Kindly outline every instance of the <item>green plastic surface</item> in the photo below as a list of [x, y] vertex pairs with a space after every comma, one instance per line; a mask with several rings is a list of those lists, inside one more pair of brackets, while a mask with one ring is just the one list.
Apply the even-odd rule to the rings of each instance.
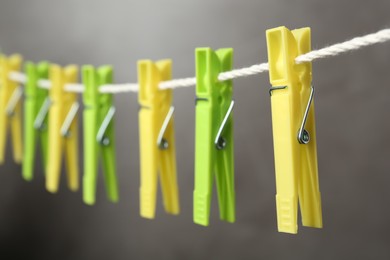
[[43, 162], [43, 169], [45, 169], [47, 164], [48, 148], [47, 116], [44, 122], [42, 129], [38, 130], [34, 128], [34, 122], [45, 99], [48, 95], [48, 91], [45, 89], [39, 88], [37, 84], [40, 79], [48, 79], [49, 62], [42, 62], [36, 65], [31, 62], [26, 62], [25, 68], [27, 79], [25, 86], [24, 113], [24, 152], [22, 168], [22, 175], [25, 180], [30, 181], [33, 179], [34, 171], [34, 165], [36, 158], [36, 142], [39, 136], [41, 144], [41, 151]]
[[83, 67], [83, 83], [85, 86], [85, 90], [83, 94], [84, 110], [83, 114], [84, 136], [84, 165], [83, 188], [83, 199], [86, 204], [93, 205], [96, 199], [96, 191], [98, 167], [98, 156], [100, 152], [103, 159], [103, 170], [106, 186], [108, 199], [113, 202], [119, 201], [117, 178], [116, 173], [116, 162], [114, 132], [114, 120], [110, 121], [104, 136], [109, 139], [109, 145], [101, 145], [97, 140], [97, 133], [108, 111], [113, 105], [113, 99], [112, 94], [103, 94], [99, 92], [99, 86], [112, 83], [113, 71], [111, 66], [105, 66], [98, 69], [88, 65]]
[[213, 180], [215, 175], [217, 186], [220, 215], [220, 219], [230, 222], [235, 222], [235, 194], [234, 187], [233, 122], [232, 113], [229, 117], [222, 133], [226, 145], [224, 149], [218, 150], [214, 143], [215, 138], [232, 100], [232, 80], [222, 82], [218, 81], [218, 73], [232, 69], [232, 49], [221, 49], [215, 52], [209, 48], [198, 48], [196, 51], [196, 94], [197, 98], [196, 105], [195, 154], [195, 179], [194, 202], [194, 222], [198, 224], [206, 226], [209, 224], [210, 207]]

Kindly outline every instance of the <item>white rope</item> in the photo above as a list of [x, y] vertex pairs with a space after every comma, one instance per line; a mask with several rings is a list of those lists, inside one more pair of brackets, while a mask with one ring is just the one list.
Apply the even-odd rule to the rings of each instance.
[[66, 83], [64, 87], [65, 91], [71, 92], [82, 93], [84, 92], [84, 85], [79, 83], [68, 83], [67, 85]]
[[[321, 49], [312, 51], [297, 57], [294, 61], [298, 64], [306, 62], [310, 62], [318, 59], [335, 56], [347, 52], [357, 50], [361, 48], [379, 43], [382, 43], [390, 40], [390, 29], [384, 29], [375, 33], [351, 39], [342, 43], [338, 43]], [[223, 81], [262, 73], [268, 71], [269, 67], [268, 63], [262, 63], [248, 67], [220, 73], [218, 76], [218, 80]], [[100, 87], [100, 93], [112, 93], [137, 92], [139, 87], [137, 83], [128, 83], [124, 84], [116, 84], [104, 85]], [[176, 79], [162, 82], [158, 85], [160, 89], [171, 89], [184, 87], [188, 87], [196, 85], [196, 78], [190, 78]], [[10, 79], [23, 84], [28, 80], [25, 74], [14, 71], [10, 73]], [[66, 91], [76, 92], [80, 93], [84, 91], [84, 86], [81, 84], [68, 84], [64, 86]], [[50, 88], [50, 81], [46, 80], [38, 80], [38, 86], [46, 89]]]
[[194, 77], [195, 78], [190, 78], [176, 79], [168, 81], [161, 82], [159, 85], [159, 88], [162, 89], [172, 89], [182, 87], [188, 87], [196, 85], [196, 78]]
[[[71, 92], [82, 93], [84, 90], [84, 85], [79, 83], [72, 83], [70, 84], [66, 84], [64, 88], [65, 90], [66, 91]], [[42, 79], [38, 81], [38, 86], [41, 88], [46, 89], [50, 89], [51, 87], [51, 83], [50, 81], [45, 79]]]
[[114, 84], [104, 85], [100, 86], [99, 91], [102, 93], [113, 93], [132, 92], [138, 92], [138, 84], [132, 83], [128, 83], [126, 84]]
[[310, 62], [317, 59], [329, 57], [338, 55], [347, 52], [360, 49], [360, 48], [368, 46], [379, 43], [382, 43], [390, 40], [390, 29], [384, 29], [372, 34], [369, 34], [361, 37], [357, 37], [342, 43], [335, 44], [328, 47], [323, 48], [319, 50], [315, 50], [297, 57], [295, 60], [297, 64], [298, 63]]
[[18, 82], [22, 84], [25, 84], [27, 81], [27, 76], [24, 74], [18, 71], [11, 71], [9, 77], [12, 81]]
[[50, 89], [51, 85], [51, 82], [48, 80], [42, 79], [38, 81], [38, 86], [41, 88], [46, 89]]
[[[110, 84], [108, 85], [102, 85], [99, 89], [101, 93], [111, 93], [132, 92], [137, 92], [138, 90], [138, 84]], [[84, 92], [84, 85], [82, 84], [77, 83], [74, 83], [70, 84], [66, 84], [64, 88], [65, 88], [66, 91], [80, 93]], [[10, 75], [14, 74], [13, 75], [11, 79], [24, 84], [26, 79], [24, 74], [19, 72], [14, 72]], [[38, 81], [38, 87], [46, 89], [50, 89], [51, 85], [51, 81], [42, 79]]]
[[232, 70], [233, 71], [224, 72], [219, 74], [218, 79], [221, 81], [229, 80], [240, 77], [244, 77], [257, 74], [268, 71], [269, 69], [268, 63], [260, 63], [262, 64], [253, 65], [249, 67], [240, 69]]

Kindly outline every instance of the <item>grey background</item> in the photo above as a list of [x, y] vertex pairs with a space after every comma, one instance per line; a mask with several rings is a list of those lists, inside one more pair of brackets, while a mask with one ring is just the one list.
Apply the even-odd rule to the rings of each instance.
[[[92, 207], [83, 204], [81, 192], [72, 193], [66, 189], [63, 178], [60, 192], [55, 196], [45, 192], [41, 166], [37, 164], [36, 178], [30, 184], [22, 180], [20, 166], [13, 164], [9, 147], [6, 163], [0, 167], [0, 259], [278, 259], [390, 259], [390, 147], [388, 111], [390, 107], [390, 43], [329, 59], [315, 62], [313, 66], [313, 83], [316, 87], [316, 110], [320, 181], [323, 203], [324, 229], [320, 230], [300, 227], [298, 236], [278, 233], [276, 227], [274, 170], [268, 74], [264, 74], [235, 80], [235, 156], [237, 207], [237, 223], [229, 224], [219, 221], [215, 195], [210, 226], [206, 228], [192, 224], [193, 159], [194, 155], [194, 88], [175, 90], [177, 155], [182, 214], [177, 217], [166, 215], [161, 206], [161, 193], [156, 220], [150, 221], [139, 217], [139, 202], [138, 107], [136, 93], [116, 95], [117, 117], [116, 126], [119, 180], [121, 200], [116, 206], [106, 201], [102, 177], [99, 181], [98, 203]], [[152, 59], [173, 58], [173, 77], [194, 76], [194, 48], [199, 47], [234, 47], [234, 68], [242, 67], [266, 61], [265, 30], [282, 25], [292, 28], [311, 26], [313, 48], [318, 48], [390, 26], [390, 1], [313, 1], [307, 0], [219, 1], [98, 1], [0, 0], [0, 45], [6, 54], [20, 52], [27, 60], [39, 61], [44, 59], [61, 64], [113, 64], [117, 83], [136, 82], [136, 60], [144, 58]]]

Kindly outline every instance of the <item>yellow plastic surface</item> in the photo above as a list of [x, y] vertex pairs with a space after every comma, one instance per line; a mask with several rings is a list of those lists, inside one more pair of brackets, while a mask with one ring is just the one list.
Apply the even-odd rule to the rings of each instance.
[[278, 227], [279, 232], [297, 233], [298, 199], [300, 204], [303, 226], [322, 228], [321, 198], [319, 188], [318, 179], [314, 103], [311, 104], [305, 128], [310, 133], [310, 140], [308, 144], [299, 144], [297, 136], [310, 95], [312, 74], [311, 63], [295, 64], [295, 58], [299, 55], [309, 52], [311, 47], [310, 27], [291, 31], [284, 27], [279, 27], [266, 31], [267, 40], [270, 80], [273, 87], [271, 94], [272, 119], [274, 147], [277, 196], [276, 194]]
[[62, 136], [60, 132], [61, 127], [73, 103], [77, 102], [77, 94], [75, 93], [63, 91], [66, 83], [75, 83], [77, 80], [77, 67], [73, 65], [69, 66], [64, 69], [57, 65], [52, 65], [50, 69], [49, 76], [51, 83], [49, 94], [51, 105], [49, 112], [49, 123], [48, 127], [49, 135], [49, 148], [46, 184], [46, 189], [50, 192], [54, 193], [58, 191], [61, 168], [61, 162], [63, 154], [63, 150], [65, 150], [66, 167], [68, 180], [68, 186], [70, 190], [74, 191], [78, 190], [79, 186], [78, 155], [78, 130], [77, 115], [72, 122], [70, 128], [70, 135], [67, 137]]
[[153, 219], [155, 216], [157, 189], [157, 177], [159, 172], [160, 176], [165, 212], [172, 214], [179, 214], [179, 200], [176, 170], [175, 144], [174, 131], [174, 124], [173, 115], [169, 122], [163, 137], [168, 143], [168, 148], [164, 150], [159, 148], [157, 144], [158, 135], [172, 103], [172, 89], [162, 90], [158, 89], [158, 84], [162, 81], [171, 79], [171, 60], [164, 60], [154, 63], [149, 60], [142, 60], [138, 62], [138, 74], [140, 90], [139, 95], [140, 110], [139, 115], [140, 155], [141, 180], [140, 195], [140, 215], [145, 218]]
[[20, 71], [22, 63], [22, 57], [17, 54], [8, 57], [0, 55], [0, 66], [1, 70], [0, 77], [0, 164], [4, 163], [5, 152], [7, 137], [8, 128], [10, 127], [12, 139], [11, 139], [13, 150], [13, 158], [16, 163], [21, 163], [23, 155], [22, 142], [22, 113], [21, 100], [19, 100], [15, 107], [13, 115], [7, 115], [6, 111], [6, 107], [14, 92], [18, 88], [19, 84], [13, 81], [9, 78], [10, 71]]

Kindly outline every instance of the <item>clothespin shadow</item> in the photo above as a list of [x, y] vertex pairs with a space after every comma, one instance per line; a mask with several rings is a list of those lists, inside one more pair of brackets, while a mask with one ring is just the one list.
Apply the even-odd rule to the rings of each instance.
[[322, 228], [321, 196], [319, 191], [315, 125], [314, 104], [313, 99], [314, 89], [311, 85], [312, 75], [311, 63], [296, 64], [294, 58], [311, 50], [310, 28], [304, 28], [291, 31], [284, 27], [279, 27], [266, 31], [268, 52], [270, 82], [273, 86], [270, 90], [273, 132], [277, 194], [276, 196], [278, 227], [279, 232], [297, 233], [298, 199], [301, 208], [302, 224], [311, 227]]
[[216, 179], [220, 216], [221, 220], [231, 222], [235, 222], [235, 200], [234, 177], [234, 152], [233, 129], [233, 115], [232, 111], [234, 103], [232, 99], [232, 81], [228, 80], [222, 82], [218, 81], [218, 74], [232, 69], [233, 49], [221, 49], [214, 51], [209, 48], [197, 48], [196, 53], [196, 118], [195, 141], [195, 178], [194, 201], [194, 222], [201, 225], [208, 226], [209, 224], [210, 208], [213, 180]]

